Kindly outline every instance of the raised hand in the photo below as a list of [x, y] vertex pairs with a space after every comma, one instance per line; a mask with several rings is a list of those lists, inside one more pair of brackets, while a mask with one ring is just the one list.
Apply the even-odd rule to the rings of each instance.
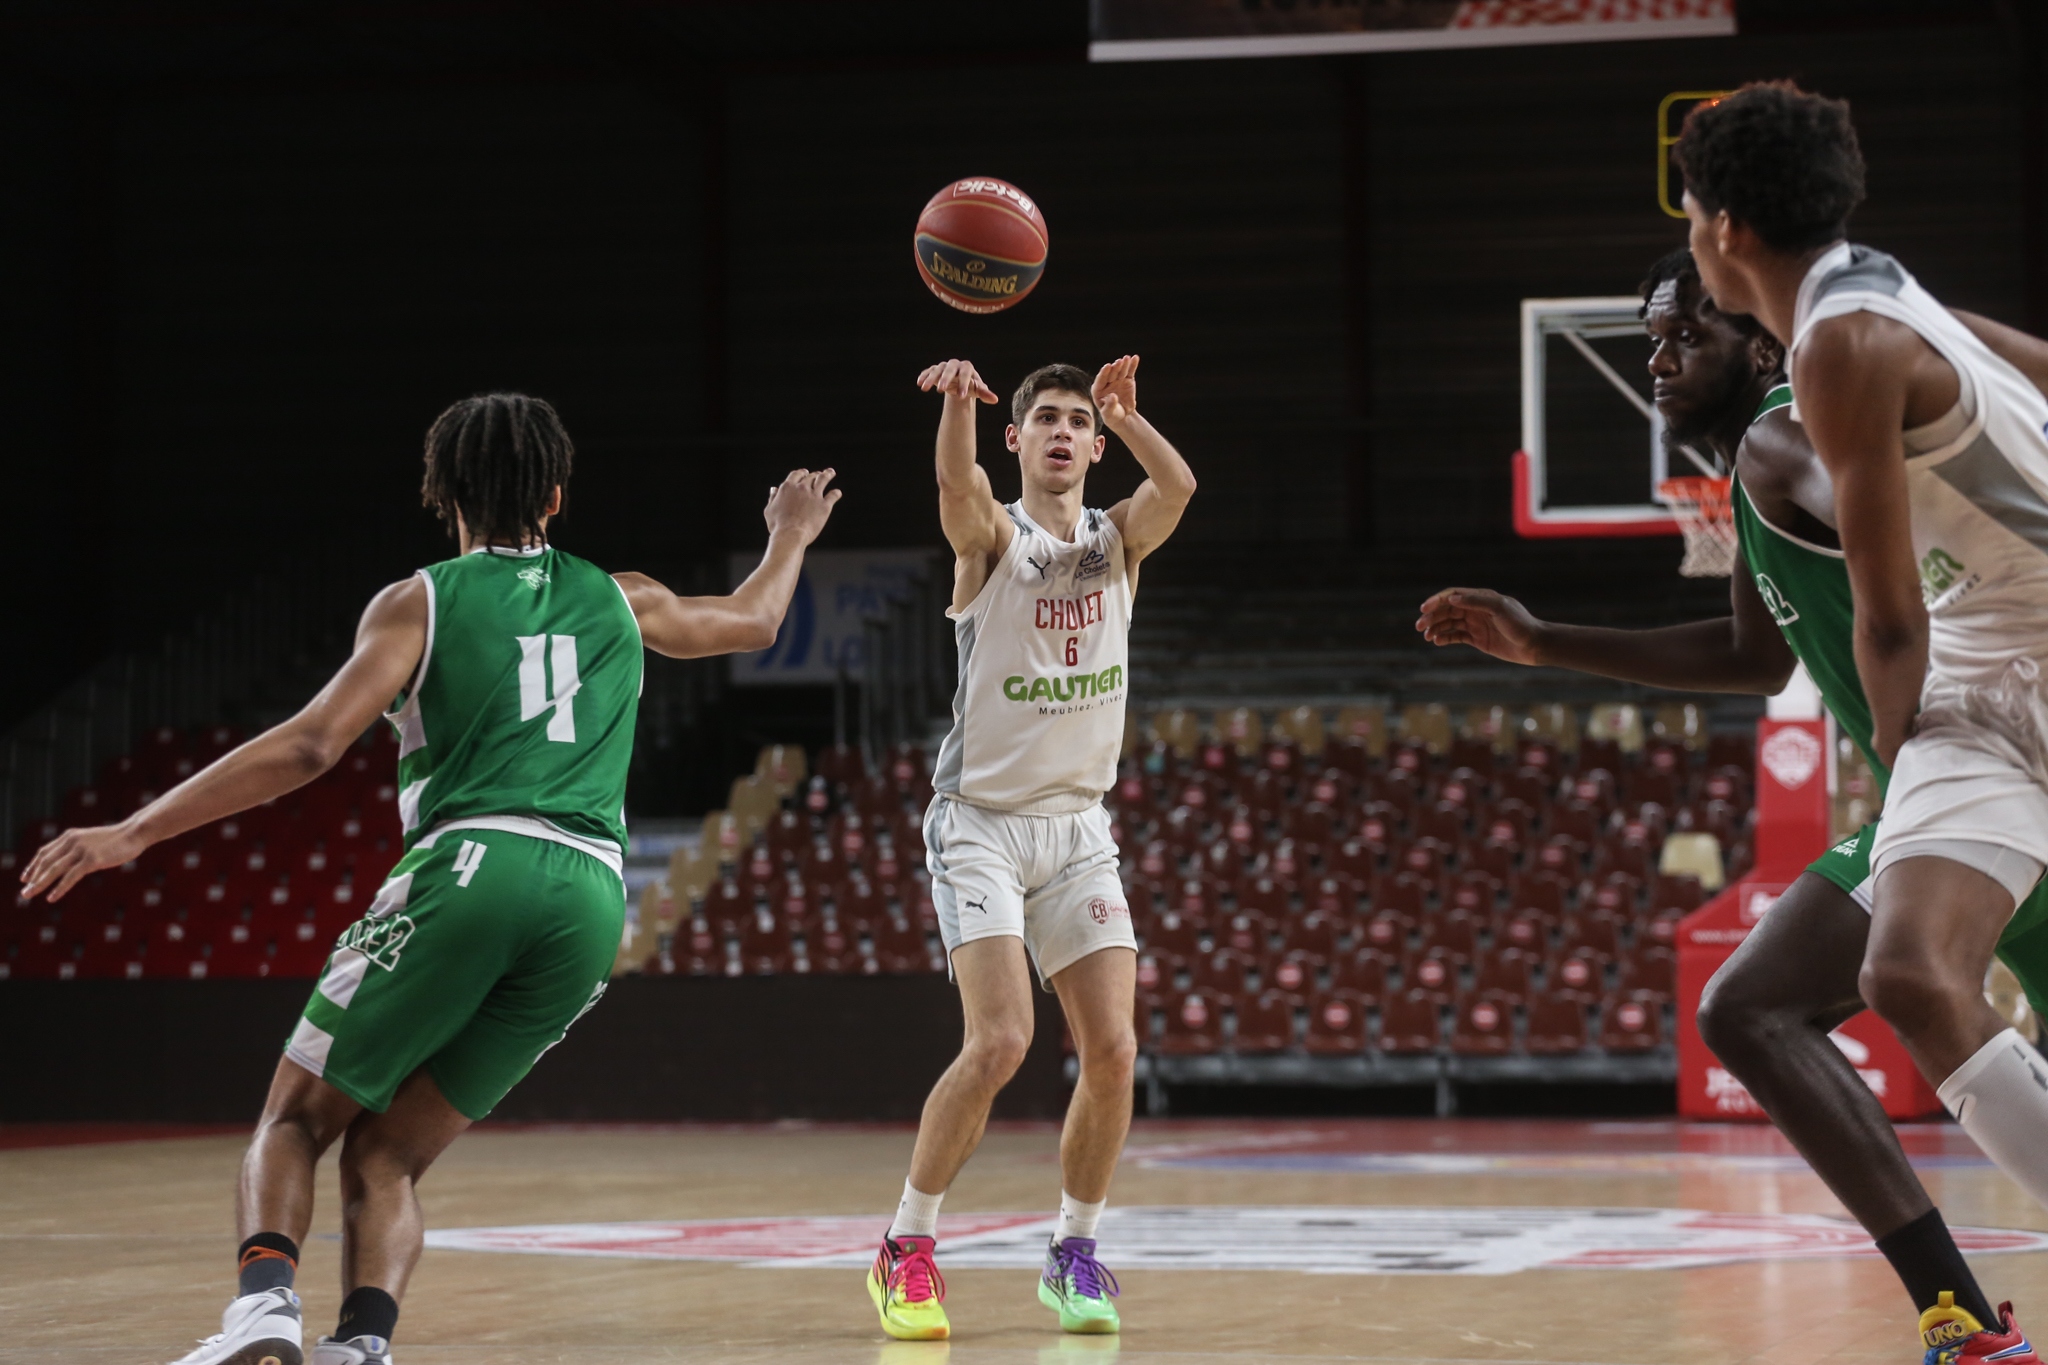
[[1141, 359], [1135, 355], [1126, 355], [1103, 366], [1094, 380], [1091, 395], [1107, 426], [1116, 427], [1137, 412], [1135, 376]]
[[977, 399], [982, 402], [992, 404], [1000, 401], [997, 396], [984, 382], [970, 361], [951, 359], [939, 364], [928, 367], [918, 375], [917, 385], [921, 391], [931, 392], [935, 389], [956, 400]]
[[1466, 644], [1505, 661], [1522, 664], [1540, 663], [1536, 641], [1542, 625], [1515, 599], [1490, 590], [1454, 588], [1434, 594], [1422, 604], [1416, 628], [1430, 643], [1440, 646]]
[[800, 535], [803, 544], [809, 545], [823, 529], [833, 508], [843, 495], [843, 490], [826, 488], [836, 475], [836, 470], [828, 468], [822, 471], [792, 470], [781, 485], [770, 487], [764, 518], [771, 536], [786, 531]]
[[23, 901], [47, 892], [50, 901], [58, 901], [84, 877], [96, 871], [120, 865], [139, 855], [147, 845], [144, 840], [120, 825], [68, 829], [38, 850], [21, 876]]

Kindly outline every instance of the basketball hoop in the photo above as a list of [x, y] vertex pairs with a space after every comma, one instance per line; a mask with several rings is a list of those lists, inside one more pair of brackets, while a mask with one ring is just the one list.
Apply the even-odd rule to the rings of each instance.
[[1678, 572], [1685, 577], [1727, 577], [1732, 574], [1736, 549], [1736, 533], [1733, 520], [1730, 479], [1696, 476], [1665, 479], [1658, 486], [1658, 499], [1669, 506], [1684, 538], [1685, 554]]

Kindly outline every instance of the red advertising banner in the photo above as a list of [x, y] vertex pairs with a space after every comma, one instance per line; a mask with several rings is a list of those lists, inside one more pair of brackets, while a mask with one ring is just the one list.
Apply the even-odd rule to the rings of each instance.
[[1737, 32], [1735, 0], [1376, 0], [1370, 4], [1256, 4], [1241, 0], [1093, 0], [1090, 53], [1092, 61], [1179, 60], [1723, 36]]

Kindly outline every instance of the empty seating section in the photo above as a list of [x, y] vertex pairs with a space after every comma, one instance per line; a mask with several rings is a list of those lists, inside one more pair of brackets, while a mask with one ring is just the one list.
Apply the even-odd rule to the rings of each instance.
[[663, 975], [886, 974], [943, 972], [946, 968], [924, 866], [922, 816], [932, 794], [925, 754], [909, 745], [898, 747], [872, 774], [857, 749], [823, 749], [813, 764], [793, 745], [762, 749], [755, 772], [734, 781], [726, 808], [706, 814], [700, 843], [675, 853], [666, 878], [648, 886], [640, 899], [637, 929], [622, 947], [615, 970]]
[[1135, 726], [1110, 797], [1140, 944], [1141, 1046], [1159, 1053], [1540, 1056], [1655, 1050], [1672, 1036], [1675, 922], [1748, 865], [1754, 745], [1743, 735], [1708, 734], [1695, 707], [1540, 706], [1518, 716], [1499, 706], [1409, 705], [1392, 714], [1378, 707], [1158, 712]]
[[[1536, 707], [1409, 705], [1396, 712], [1357, 703], [1343, 708], [1168, 710], [1133, 719], [1116, 786], [1108, 796], [1140, 949], [1137, 1019], [1142, 1047], [1164, 1055], [1548, 1055], [1655, 1050], [1672, 1036], [1675, 922], [1748, 864], [1753, 746], [1740, 735], [1708, 735], [1692, 708]], [[946, 970], [924, 862], [921, 820], [932, 791], [925, 754], [905, 744], [872, 769], [857, 749], [769, 746], [644, 895], [615, 969], [673, 975], [932, 973]], [[361, 915], [400, 851], [392, 741], [380, 726], [330, 774], [280, 801], [155, 847], [134, 863], [89, 879], [61, 903], [8, 904], [0, 921], [0, 978], [314, 977], [340, 932]], [[233, 730], [159, 731], [0, 854], [0, 869], [16, 875], [36, 846], [66, 826], [115, 820], [240, 741]]]
[[[402, 850], [394, 786], [395, 746], [382, 725], [328, 774], [284, 798], [153, 847], [133, 863], [87, 878], [59, 903], [10, 901], [0, 909], [0, 978], [110, 978], [311, 977], [318, 974], [339, 934], [362, 913]], [[67, 827], [117, 821], [241, 741], [239, 732], [223, 727], [190, 734], [166, 728], [152, 733], [136, 751], [111, 762], [96, 785], [69, 792], [56, 818], [31, 824], [11, 849], [0, 850], [0, 870], [12, 881], [38, 846]]]

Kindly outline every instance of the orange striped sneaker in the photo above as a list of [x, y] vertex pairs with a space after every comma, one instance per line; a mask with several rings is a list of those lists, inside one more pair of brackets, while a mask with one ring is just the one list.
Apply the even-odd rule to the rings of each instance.
[[946, 1288], [934, 1262], [935, 1238], [907, 1235], [897, 1239], [885, 1238], [867, 1277], [867, 1288], [879, 1314], [882, 1328], [891, 1337], [902, 1340], [936, 1340], [950, 1337], [950, 1326], [942, 1305]]

